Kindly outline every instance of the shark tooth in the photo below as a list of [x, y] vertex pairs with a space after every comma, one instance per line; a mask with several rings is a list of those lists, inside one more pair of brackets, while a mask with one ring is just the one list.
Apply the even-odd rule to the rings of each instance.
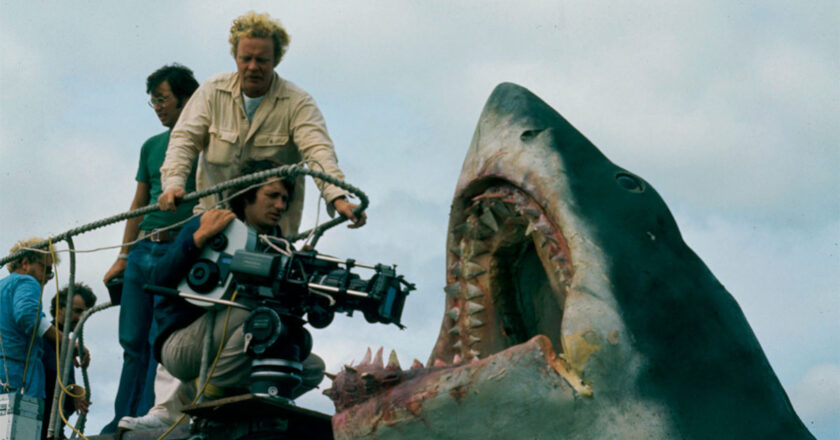
[[396, 353], [393, 349], [390, 353], [388, 363], [386, 367], [387, 369], [392, 370], [401, 370], [401, 367]]
[[483, 305], [473, 302], [469, 301], [468, 300], [466, 309], [468, 314], [470, 315], [474, 315], [479, 313], [485, 310], [485, 308]]
[[[550, 224], [542, 219], [541, 219], [533, 224], [535, 229], [548, 237], [552, 238], [552, 229]], [[556, 241], [556, 238], [553, 239]]]
[[498, 232], [499, 226], [493, 214], [490, 210], [485, 210], [479, 218], [480, 221], [494, 232]]
[[356, 374], [357, 372], [357, 370], [351, 366], [349, 365], [344, 365], [344, 368], [347, 373]]
[[480, 342], [482, 340], [478, 337], [473, 335], [470, 335], [468, 339], [468, 345], [471, 346], [476, 344]]
[[468, 323], [469, 327], [472, 328], [477, 328], [483, 326], [484, 324], [482, 321], [474, 317], [470, 317]]
[[334, 381], [338, 375], [330, 373], [325, 371], [324, 374], [325, 376], [329, 378], [329, 379]]
[[472, 349], [468, 352], [474, 359], [478, 359], [480, 355], [480, 354], [477, 350], [473, 349]]
[[529, 236], [533, 233], [535, 229], [533, 225], [533, 223], [529, 222], [524, 233], [525, 236]]
[[449, 329], [448, 332], [451, 335], [456, 336], [460, 335], [461, 332], [460, 327], [459, 327], [456, 325]]
[[486, 272], [486, 269], [482, 266], [474, 262], [468, 261], [465, 265], [463, 276], [467, 279], [471, 279]]
[[465, 222], [452, 228], [452, 233], [457, 236], [462, 236], [470, 229], [470, 225], [469, 224]]
[[471, 364], [473, 364], [479, 362], [479, 358], [477, 354], [471, 358], [470, 363]]
[[368, 347], [364, 356], [362, 360], [359, 364], [360, 365], [365, 365], [370, 363], [371, 361], [371, 355], [372, 357], [371, 349], [372, 348]]
[[567, 261], [566, 260], [565, 256], [561, 253], [557, 253], [551, 257], [551, 261], [557, 263], [564, 263]]
[[455, 246], [451, 248], [450, 247], [450, 252], [456, 255], [460, 258], [463, 258], [463, 252], [460, 246]]
[[462, 360], [461, 356], [459, 354], [455, 354], [453, 358], [453, 364], [460, 364]]
[[491, 204], [490, 207], [494, 214], [503, 219], [511, 218], [513, 215], [511, 212], [503, 202], [496, 201]]
[[420, 361], [415, 358], [412, 363], [411, 367], [409, 368], [414, 369], [420, 369], [424, 368], [424, 366]]
[[446, 312], [446, 316], [453, 320], [453, 321], [457, 321], [458, 318], [460, 314], [460, 311], [458, 307], [453, 307]]
[[484, 296], [483, 291], [476, 285], [471, 283], [467, 283], [466, 299], [469, 300]]
[[453, 298], [457, 298], [457, 296], [460, 290], [460, 284], [457, 282], [449, 284], [448, 285], [444, 287], [444, 291], [450, 296]]
[[451, 266], [450, 271], [455, 277], [461, 277], [462, 275], [462, 263], [460, 262], [456, 262]]
[[374, 365], [381, 368], [383, 367], [383, 347], [380, 347], [377, 352], [374, 358], [373, 365]]
[[433, 366], [437, 367], [440, 366], [445, 366], [447, 365], [446, 362], [445, 362], [439, 358], [436, 358], [433, 363]]
[[522, 213], [527, 216], [532, 218], [536, 218], [540, 216], [541, 212], [536, 208], [531, 206], [526, 206], [522, 208]]
[[489, 227], [482, 224], [473, 228], [470, 232], [470, 237], [476, 240], [483, 240], [493, 236], [496, 232]]
[[488, 245], [481, 241], [472, 241], [470, 248], [470, 256], [473, 257], [481, 255], [489, 251]]
[[460, 339], [454, 344], [453, 344], [452, 348], [455, 350], [460, 351], [461, 347], [462, 347], [462, 343]]

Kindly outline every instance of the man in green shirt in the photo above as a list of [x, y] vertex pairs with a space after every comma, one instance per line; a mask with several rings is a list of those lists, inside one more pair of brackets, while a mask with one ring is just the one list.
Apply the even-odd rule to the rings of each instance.
[[[103, 278], [105, 282], [122, 275], [124, 277], [119, 320], [119, 341], [124, 350], [124, 359], [120, 381], [115, 401], [115, 417], [103, 428], [102, 434], [116, 432], [118, 421], [125, 416], [145, 415], [154, 402], [153, 386], [157, 364], [152, 353], [152, 344], [156, 331], [153, 325], [153, 296], [144, 292], [143, 286], [148, 280], [157, 260], [166, 253], [170, 243], [177, 235], [180, 227], [166, 228], [190, 217], [195, 202], [180, 204], [175, 212], [157, 211], [127, 221], [123, 238], [123, 246], [118, 258]], [[171, 130], [178, 119], [185, 104], [199, 85], [191, 70], [177, 63], [158, 69], [147, 78], [147, 91], [151, 96], [149, 104], [167, 130], [147, 140], [142, 146], [136, 179], [137, 187], [131, 206], [132, 211], [157, 200], [161, 193], [160, 168], [164, 159]], [[187, 181], [186, 192], [192, 192], [195, 188], [195, 162]], [[137, 243], [129, 245], [139, 239]]]

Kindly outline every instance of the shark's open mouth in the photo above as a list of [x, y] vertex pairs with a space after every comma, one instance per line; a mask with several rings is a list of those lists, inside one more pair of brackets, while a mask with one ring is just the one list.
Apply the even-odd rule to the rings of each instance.
[[440, 336], [425, 367], [416, 360], [410, 370], [402, 371], [394, 353], [386, 365], [381, 350], [374, 356], [369, 351], [359, 364], [346, 366], [326, 393], [333, 399], [339, 412], [354, 407], [386, 392], [392, 393], [396, 400], [410, 400], [411, 393], [441, 378], [460, 369], [479, 371], [492, 376], [498, 364], [487, 365], [478, 361], [529, 341], [537, 335], [550, 335], [549, 339], [519, 350], [542, 351], [546, 363], [563, 376], [575, 382], [573, 388], [584, 388], [553, 350], [560, 351], [565, 297], [572, 271], [568, 246], [557, 221], [527, 194], [505, 180], [492, 179], [475, 182], [457, 198], [450, 217], [448, 240], [446, 303]]
[[526, 341], [539, 334], [547, 334], [556, 347], [560, 347], [561, 325], [567, 286], [572, 274], [568, 246], [557, 219], [548, 214], [527, 194], [506, 181], [478, 182], [466, 190], [453, 207], [448, 238], [446, 318], [443, 322], [441, 336], [430, 360], [440, 359], [451, 363], [485, 357]]

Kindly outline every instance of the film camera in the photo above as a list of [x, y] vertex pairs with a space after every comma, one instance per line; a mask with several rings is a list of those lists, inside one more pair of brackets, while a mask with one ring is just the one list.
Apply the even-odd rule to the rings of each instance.
[[[395, 266], [358, 264], [352, 259], [343, 260], [310, 250], [295, 250], [285, 239], [260, 235], [240, 221], [234, 220], [223, 232], [211, 239], [198, 260], [194, 263], [176, 291], [158, 286], [146, 286], [147, 290], [161, 294], [177, 294], [193, 304], [208, 308], [223, 305], [250, 309], [251, 313], [243, 323], [246, 351], [252, 358], [250, 392], [258, 396], [290, 400], [293, 391], [301, 382], [302, 360], [308, 356], [312, 347], [312, 336], [303, 326], [307, 323], [315, 328], [328, 327], [337, 312], [350, 315], [359, 310], [370, 323], [394, 324], [403, 328], [400, 321], [406, 296], [415, 286], [396, 273]], [[374, 271], [370, 278], [364, 279], [350, 271], [357, 268]], [[237, 302], [231, 301], [235, 293]]]

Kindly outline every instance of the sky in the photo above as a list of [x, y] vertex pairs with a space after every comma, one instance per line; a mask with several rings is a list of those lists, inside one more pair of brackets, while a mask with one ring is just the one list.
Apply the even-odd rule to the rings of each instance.
[[[235, 69], [226, 35], [233, 18], [251, 9], [278, 17], [291, 35], [290, 49], [276, 71], [312, 94], [323, 112], [347, 181], [365, 191], [371, 201], [366, 228], [351, 231], [342, 226], [327, 233], [318, 247], [323, 252], [361, 262], [395, 264], [419, 289], [408, 297], [403, 318], [405, 330], [340, 315], [329, 328], [313, 331], [316, 349], [331, 371], [362, 357], [367, 346], [396, 350], [404, 367], [415, 357], [425, 362], [437, 336], [444, 305], [445, 241], [449, 207], [461, 165], [485, 100], [498, 82], [511, 81], [528, 88], [556, 109], [616, 163], [648, 180], [670, 206], [685, 240], [738, 301], [800, 417], [818, 438], [840, 438], [840, 195], [840, 4], [832, 1], [788, 1], [698, 2], [482, 1], [236, 2], [68, 2], [0, 0], [0, 249], [6, 250], [22, 237], [52, 235], [129, 209], [141, 143], [164, 129], [146, 103], [145, 77], [160, 66], [177, 61], [193, 69], [199, 81]], [[85, 432], [95, 433], [111, 419], [122, 354], [117, 339], [117, 310], [113, 308], [91, 317], [85, 333], [91, 352], [92, 407]], [[77, 279], [93, 286], [100, 302], [108, 300], [101, 279], [119, 252], [113, 249], [77, 255]], [[93, 249], [120, 244], [121, 223], [74, 238], [77, 249]], [[315, 391], [298, 400], [299, 406], [332, 413], [331, 403]], [[310, 184], [304, 226], [315, 223], [317, 195]], [[62, 287], [69, 277], [67, 255], [57, 274]], [[45, 298], [53, 297], [56, 281], [45, 286]]]

